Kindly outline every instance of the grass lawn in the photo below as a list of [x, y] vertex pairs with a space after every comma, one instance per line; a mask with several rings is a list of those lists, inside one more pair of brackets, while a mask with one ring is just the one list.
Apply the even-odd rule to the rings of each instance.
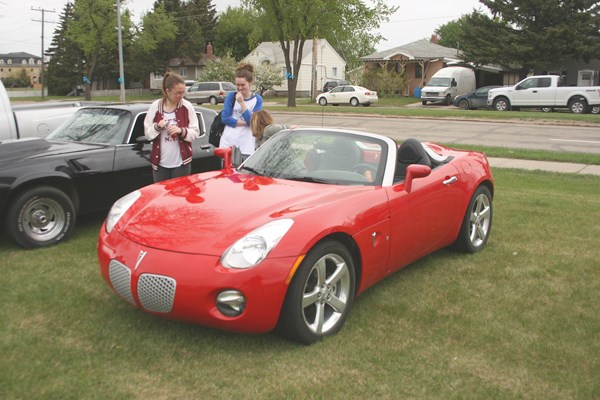
[[117, 298], [100, 276], [96, 258], [96, 238], [103, 214], [81, 218], [71, 241], [46, 249], [24, 251], [0, 238], [0, 355], [0, 399], [174, 399], [246, 398], [251, 399], [365, 398], [386, 399], [600, 399], [600, 315], [598, 311], [600, 279], [598, 267], [600, 226], [600, 177], [496, 169], [495, 219], [487, 249], [473, 256], [442, 250], [396, 273], [358, 298], [344, 328], [338, 335], [308, 347], [287, 342], [274, 335], [237, 335], [167, 320], [145, 314]]

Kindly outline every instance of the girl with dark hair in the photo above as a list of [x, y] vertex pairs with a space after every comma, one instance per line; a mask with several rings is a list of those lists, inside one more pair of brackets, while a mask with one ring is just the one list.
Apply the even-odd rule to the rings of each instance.
[[252, 113], [262, 109], [263, 100], [261, 96], [252, 92], [250, 87], [254, 80], [253, 69], [252, 64], [246, 63], [241, 63], [235, 71], [235, 83], [238, 91], [229, 93], [224, 103], [222, 115], [222, 120], [225, 126], [220, 142], [220, 147], [230, 147], [234, 146], [239, 148], [242, 155], [242, 160], [246, 158], [255, 151], [255, 141], [250, 128], [250, 124]]
[[191, 174], [192, 148], [192, 142], [199, 137], [200, 132], [198, 119], [192, 104], [183, 98], [186, 89], [185, 82], [181, 76], [173, 73], [164, 74], [162, 87], [163, 97], [152, 103], [146, 116], [144, 123], [146, 138], [152, 142], [151, 160], [154, 182], [157, 182]]

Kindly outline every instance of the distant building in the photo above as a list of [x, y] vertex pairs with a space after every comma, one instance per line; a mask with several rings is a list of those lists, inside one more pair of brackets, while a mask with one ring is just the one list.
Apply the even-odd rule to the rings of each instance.
[[[296, 90], [299, 97], [303, 96], [308, 97], [311, 93], [313, 61], [316, 67], [316, 74], [315, 78], [317, 91], [321, 90], [326, 81], [337, 79], [345, 79], [345, 72], [346, 62], [325, 39], [320, 39], [316, 42], [317, 46], [313, 48], [313, 40], [306, 40], [303, 49], [300, 73], [297, 79], [297, 83]], [[273, 90], [280, 94], [286, 94], [288, 89], [287, 82], [287, 73], [284, 56], [279, 42], [262, 42], [242, 60], [257, 65], [269, 64], [281, 69], [282, 76], [284, 77], [284, 83], [280, 86], [274, 87]]]
[[40, 57], [24, 52], [12, 52], [14, 53], [0, 54], [0, 79], [4, 79], [10, 77], [18, 77], [24, 69], [30, 79], [32, 87], [37, 88], [41, 88], [41, 80], [40, 78], [42, 66], [42, 61]]

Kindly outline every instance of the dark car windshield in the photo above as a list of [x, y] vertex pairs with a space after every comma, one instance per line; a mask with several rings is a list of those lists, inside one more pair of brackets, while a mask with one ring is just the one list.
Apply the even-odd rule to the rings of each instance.
[[387, 143], [374, 137], [323, 130], [305, 129], [294, 129], [279, 132], [262, 145], [240, 168], [240, 172], [247, 172], [269, 177], [311, 182], [345, 185], [381, 185], [384, 173], [387, 150]]
[[128, 127], [129, 127], [132, 117], [130, 112], [123, 110], [108, 108], [84, 108], [73, 114], [68, 120], [47, 136], [48, 140], [105, 144], [110, 144], [114, 145], [124, 143]]
[[449, 78], [433, 77], [427, 84], [427, 86], [442, 87], [449, 87], [451, 82], [451, 78]]

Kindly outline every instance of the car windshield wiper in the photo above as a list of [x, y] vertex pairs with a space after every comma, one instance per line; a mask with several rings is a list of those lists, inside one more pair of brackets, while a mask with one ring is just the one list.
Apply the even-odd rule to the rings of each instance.
[[285, 179], [291, 180], [298, 181], [315, 183], [328, 184], [333, 184], [338, 185], [339, 183], [334, 181], [318, 178], [306, 176], [296, 176], [294, 177], [288, 177]]
[[250, 172], [258, 176], [264, 176], [264, 173], [259, 172], [256, 170], [254, 168], [243, 165], [240, 168], [240, 170], [245, 170]]

